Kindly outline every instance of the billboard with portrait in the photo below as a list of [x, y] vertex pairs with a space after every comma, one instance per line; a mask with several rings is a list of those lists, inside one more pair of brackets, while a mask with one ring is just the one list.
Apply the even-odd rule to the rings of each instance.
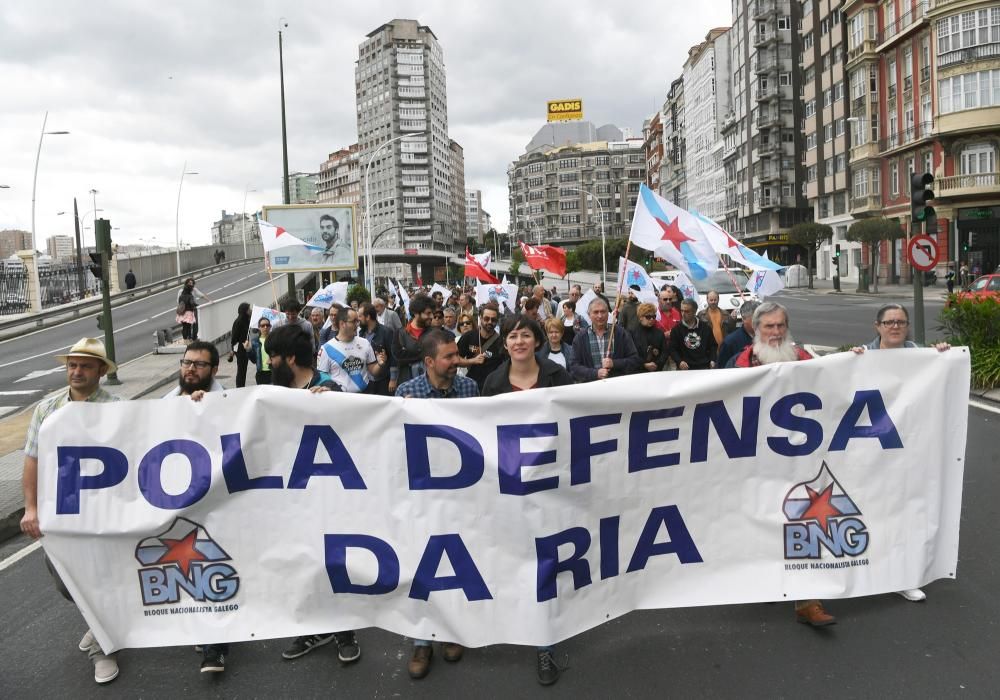
[[308, 247], [294, 246], [273, 250], [266, 254], [271, 268], [274, 272], [334, 271], [358, 269], [359, 246], [354, 220], [354, 206], [350, 204], [306, 204], [302, 205], [277, 205], [264, 207], [262, 213], [265, 220], [279, 227], [308, 244]]

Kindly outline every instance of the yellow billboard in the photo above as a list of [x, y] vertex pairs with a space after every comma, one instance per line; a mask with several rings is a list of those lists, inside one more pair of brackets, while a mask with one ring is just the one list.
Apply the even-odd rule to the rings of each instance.
[[547, 122], [574, 120], [582, 120], [583, 116], [582, 99], [553, 100], [547, 102]]

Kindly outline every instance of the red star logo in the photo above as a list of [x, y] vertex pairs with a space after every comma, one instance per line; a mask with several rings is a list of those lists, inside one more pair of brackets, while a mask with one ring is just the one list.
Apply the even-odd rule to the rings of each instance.
[[191, 561], [205, 561], [206, 557], [194, 547], [198, 530], [193, 530], [181, 540], [171, 540], [163, 539], [162, 541], [168, 548], [167, 552], [156, 562], [161, 564], [172, 562], [177, 563], [187, 578]]
[[286, 231], [286, 230], [281, 227], [276, 227], [276, 232], [275, 236], [276, 238], [282, 234], [287, 232]]
[[694, 239], [689, 238], [681, 231], [678, 222], [680, 217], [676, 217], [673, 221], [668, 224], [656, 217], [657, 222], [663, 230], [663, 235], [661, 240], [667, 241], [674, 244], [679, 253], [681, 244], [685, 241], [693, 241]]
[[807, 486], [806, 487], [810, 500], [810, 505], [799, 519], [801, 520], [814, 519], [818, 521], [820, 526], [824, 532], [828, 532], [827, 523], [827, 519], [831, 517], [843, 514], [830, 502], [833, 494], [833, 484], [829, 484], [820, 494]]
[[725, 234], [727, 235], [727, 242], [728, 248], [739, 248], [739, 242], [729, 234]]

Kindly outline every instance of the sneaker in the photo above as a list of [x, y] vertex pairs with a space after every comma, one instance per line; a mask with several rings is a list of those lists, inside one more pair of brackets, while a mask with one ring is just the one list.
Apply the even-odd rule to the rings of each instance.
[[331, 633], [326, 635], [309, 635], [296, 638], [288, 648], [282, 652], [282, 657], [287, 660], [298, 658], [307, 654], [317, 648], [334, 641], [335, 635]]
[[561, 670], [554, 660], [551, 650], [540, 650], [537, 654], [537, 678], [539, 683], [546, 686], [551, 685], [557, 682], [560, 676]]
[[796, 609], [796, 618], [798, 622], [815, 627], [820, 627], [832, 625], [836, 623], [836, 618], [826, 612], [823, 606], [820, 602], [816, 601], [800, 609]]
[[913, 602], [921, 602], [926, 600], [926, 595], [920, 588], [908, 589], [896, 592], [907, 600]]
[[214, 650], [206, 650], [200, 668], [200, 673], [222, 673], [225, 669], [225, 654]]
[[93, 644], [97, 641], [96, 640], [91, 630], [89, 628], [79, 643], [78, 647], [81, 652], [88, 652]]
[[95, 641], [88, 650], [88, 654], [94, 665], [95, 674], [94, 677], [96, 683], [101, 684], [113, 681], [119, 675], [119, 668], [114, 654], [110, 655], [104, 654], [99, 644]]
[[354, 631], [336, 632], [334, 636], [336, 640], [338, 651], [338, 659], [345, 664], [357, 661], [361, 655], [361, 651]]
[[422, 645], [413, 647], [413, 654], [408, 664], [408, 672], [411, 678], [416, 679], [422, 679], [428, 674], [433, 653], [433, 648], [429, 645]]
[[464, 650], [461, 644], [447, 643], [442, 643], [443, 658], [448, 662], [457, 662], [462, 658]]

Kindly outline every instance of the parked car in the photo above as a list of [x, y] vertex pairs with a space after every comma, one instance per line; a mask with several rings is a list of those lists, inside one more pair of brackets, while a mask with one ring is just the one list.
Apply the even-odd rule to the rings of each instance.
[[1000, 303], [1000, 273], [993, 273], [979, 277], [970, 285], [965, 289], [957, 292], [956, 297], [961, 300], [964, 299], [977, 299], [992, 298]]
[[[740, 268], [720, 268], [710, 273], [704, 280], [692, 280], [699, 297], [699, 312], [707, 307], [707, 293], [714, 290], [718, 292], [720, 297], [719, 308], [725, 311], [731, 311], [740, 307], [745, 300], [761, 301], [756, 295], [746, 290], [746, 285], [749, 279], [745, 271]], [[675, 270], [651, 273], [650, 276], [657, 285], [667, 284], [674, 285], [676, 277], [679, 273]], [[742, 292], [742, 296], [736, 288], [737, 284]]]

